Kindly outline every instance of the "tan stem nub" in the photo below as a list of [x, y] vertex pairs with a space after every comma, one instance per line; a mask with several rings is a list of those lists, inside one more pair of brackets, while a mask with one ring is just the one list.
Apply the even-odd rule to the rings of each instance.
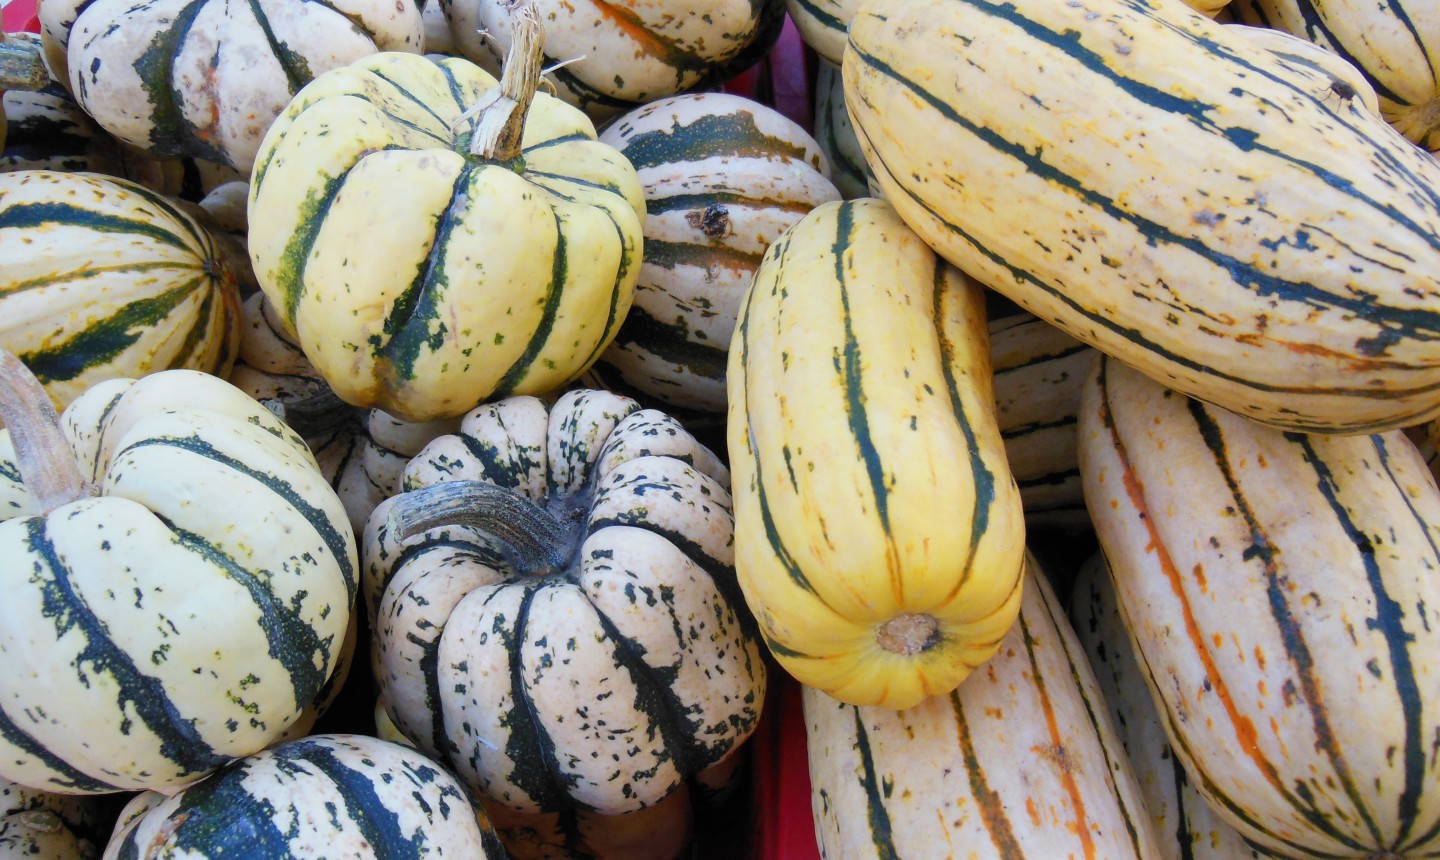
[[43, 60], [37, 43], [5, 38], [0, 40], [0, 90], [38, 91], [50, 83], [51, 78]]
[[401, 540], [431, 529], [452, 525], [474, 528], [498, 538], [519, 556], [519, 567], [526, 570], [563, 568], [569, 556], [567, 531], [550, 513], [514, 491], [484, 482], [463, 480], [445, 482], [406, 492], [394, 497], [386, 522], [387, 530]]
[[0, 417], [9, 431], [22, 481], [41, 515], [47, 514], [63, 505], [95, 494], [83, 477], [74, 452], [62, 430], [59, 417], [48, 394], [30, 370], [11, 352], [0, 348]]
[[877, 630], [877, 642], [884, 649], [891, 652], [908, 656], [914, 655], [932, 649], [938, 642], [938, 621], [930, 614], [903, 614], [890, 619]]
[[521, 154], [521, 144], [528, 111], [542, 76], [544, 37], [540, 18], [532, 5], [527, 4], [514, 11], [512, 19], [512, 41], [506, 56], [497, 98], [482, 109], [476, 122], [470, 148], [472, 154], [499, 161], [509, 161]]

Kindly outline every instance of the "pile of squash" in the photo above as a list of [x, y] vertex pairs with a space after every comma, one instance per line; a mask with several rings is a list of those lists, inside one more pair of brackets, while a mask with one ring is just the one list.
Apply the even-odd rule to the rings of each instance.
[[[802, 685], [817, 850], [827, 858], [1424, 858], [1440, 853], [1440, 77], [1440, 7], [1415, 0], [791, 0], [634, 3], [476, 0], [249, 4], [42, 0], [39, 36], [8, 34], [0, 45], [7, 137], [0, 159], [0, 557], [0, 857], [712, 858], [746, 855], [749, 747], [779, 674]], [[789, 24], [815, 57], [813, 116], [795, 118], [720, 85], [763, 62]]]

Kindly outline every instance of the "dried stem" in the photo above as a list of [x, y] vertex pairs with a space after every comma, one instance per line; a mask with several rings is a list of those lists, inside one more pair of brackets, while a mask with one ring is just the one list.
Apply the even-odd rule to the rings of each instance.
[[519, 156], [527, 115], [543, 73], [544, 45], [543, 27], [533, 6], [527, 4], [514, 11], [512, 25], [512, 41], [506, 56], [498, 91], [479, 111], [470, 145], [471, 154], [498, 161], [509, 161]]
[[508, 489], [480, 481], [448, 481], [400, 494], [395, 497], [387, 518], [387, 530], [400, 541], [427, 530], [452, 525], [471, 527], [496, 537], [519, 556], [522, 569], [563, 569], [570, 555], [569, 536], [564, 526], [548, 512], [528, 499]]
[[94, 490], [83, 478], [73, 449], [62, 431], [59, 417], [49, 396], [31, 371], [12, 353], [0, 347], [0, 417], [9, 431], [22, 481], [42, 516], [66, 504], [94, 495]]

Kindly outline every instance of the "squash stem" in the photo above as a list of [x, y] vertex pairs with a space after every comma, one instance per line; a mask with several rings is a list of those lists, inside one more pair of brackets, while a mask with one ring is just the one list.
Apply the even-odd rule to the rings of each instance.
[[66, 504], [94, 495], [94, 489], [83, 479], [75, 453], [64, 434], [55, 408], [48, 394], [31, 371], [10, 351], [0, 348], [0, 417], [9, 431], [22, 481], [42, 516]]
[[497, 97], [480, 110], [471, 140], [470, 151], [474, 155], [501, 162], [510, 162], [521, 154], [521, 144], [527, 116], [542, 75], [544, 38], [541, 21], [533, 6], [527, 4], [514, 11], [512, 21], [512, 42], [507, 52]]
[[298, 398], [289, 400], [267, 398], [264, 403], [272, 412], [303, 438], [310, 439], [332, 432], [357, 420], [361, 409], [345, 402], [327, 385], [322, 385], [314, 392]]
[[401, 541], [427, 530], [452, 525], [471, 527], [494, 536], [519, 556], [520, 568], [527, 571], [545, 568], [554, 570], [563, 569], [570, 557], [570, 537], [566, 528], [547, 511], [514, 491], [484, 482], [466, 480], [445, 482], [402, 493], [394, 498], [386, 522], [387, 529]]
[[40, 46], [33, 42], [23, 42], [16, 39], [5, 38], [4, 34], [0, 32], [0, 90], [25, 90], [29, 92], [45, 89], [50, 83], [50, 71], [45, 68], [45, 62], [40, 55]]

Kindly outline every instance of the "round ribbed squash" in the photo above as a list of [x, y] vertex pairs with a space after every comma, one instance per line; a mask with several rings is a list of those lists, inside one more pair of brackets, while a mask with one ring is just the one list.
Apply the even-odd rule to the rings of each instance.
[[301, 439], [256, 401], [215, 376], [184, 369], [99, 383], [69, 405], [60, 424], [40, 389], [10, 353], [1, 353], [5, 433], [0, 433], [1, 473], [21, 475], [28, 497], [0, 526], [0, 650], [12, 664], [0, 677], [0, 777], [65, 794], [177, 788], [273, 742], [317, 700], [338, 663], [355, 593], [356, 545], [342, 506]]
[[0, 778], [0, 856], [9, 860], [92, 860], [100, 855], [97, 844], [103, 844], [107, 823], [96, 799], [55, 794], [25, 787]]
[[249, 172], [264, 132], [297, 91], [317, 75], [380, 50], [422, 51], [420, 10], [413, 0], [339, 0], [321, 3], [292, 0], [240, 3], [206, 0], [46, 0], [40, 11], [66, 60], [63, 73], [81, 106], [104, 128], [123, 141], [162, 157], [188, 156], [218, 162]]
[[17, 354], [43, 384], [60, 409], [95, 382], [118, 377], [136, 377], [164, 369], [187, 368], [223, 375], [230, 372], [239, 343], [240, 305], [235, 275], [225, 264], [214, 236], [170, 199], [129, 181], [96, 175], [39, 170], [0, 174], [0, 346]]
[[725, 466], [671, 418], [608, 392], [573, 389], [548, 408], [537, 397], [513, 397], [479, 407], [465, 417], [459, 435], [437, 438], [405, 467], [404, 494], [382, 502], [368, 522], [364, 541], [364, 593], [375, 633], [375, 676], [396, 726], [422, 750], [446, 762], [476, 794], [525, 814], [580, 809], [611, 815], [656, 805], [691, 777], [724, 768], [755, 727], [764, 694], [765, 668], [733, 587], [731, 514]]
[[340, 497], [356, 534], [361, 533], [373, 509], [383, 500], [399, 492], [403, 466], [433, 438], [458, 430], [459, 418], [417, 423], [398, 420], [378, 409], [360, 409], [338, 400], [279, 322], [262, 293], [247, 298], [244, 308], [245, 323], [239, 358], [228, 380], [281, 416], [309, 445], [323, 474]]
[[817, 205], [839, 198], [817, 144], [800, 126], [771, 108], [739, 96], [720, 93], [699, 93], [672, 97], [637, 108], [608, 125], [599, 140], [613, 146], [635, 166], [645, 193], [644, 256], [633, 304], [615, 340], [601, 358], [629, 388], [670, 406], [707, 413], [723, 413], [726, 404], [725, 363], [739, 305], [765, 250], [785, 230]]
[[[783, 0], [670, 0], [663, 4], [623, 0], [533, 0], [548, 32], [544, 63], [561, 98], [597, 119], [687, 90], [708, 78], [724, 78], [723, 72], [743, 58], [758, 59], [752, 49], [773, 44], [783, 18]], [[502, 0], [433, 0], [441, 3], [458, 53], [498, 75], [502, 59], [512, 43], [512, 3]]]
[[307, 860], [342, 857], [360, 860], [439, 860], [501, 860], [506, 856], [489, 824], [478, 816], [460, 785], [436, 763], [407, 747], [361, 735], [323, 734], [296, 740], [235, 762], [173, 796], [139, 795], [106, 849], [105, 860], [155, 860], [172, 857], [212, 860], [235, 857]]
[[[485, 143], [472, 124], [504, 116], [499, 103], [473, 121], [461, 115], [495, 92], [496, 80], [469, 61], [383, 52], [319, 77], [296, 97], [266, 137], [251, 185], [249, 246], [256, 276], [287, 329], [341, 400], [418, 422], [458, 416], [485, 400], [516, 394], [546, 394], [583, 372], [610, 342], [629, 308], [640, 264], [644, 199], [633, 167], [614, 149], [596, 141], [593, 124], [580, 111], [542, 92], [533, 94], [519, 147]], [[528, 72], [516, 67], [515, 80], [534, 88], [537, 56], [526, 56]]]
[[862, 199], [818, 206], [769, 247], [744, 303], [729, 354], [727, 443], [734, 476], [736, 574], [772, 654], [797, 680], [850, 704], [903, 708], [951, 691], [994, 654], [1020, 607], [1025, 529], [1021, 501], [997, 425], [983, 290], [941, 259], [881, 200]]

